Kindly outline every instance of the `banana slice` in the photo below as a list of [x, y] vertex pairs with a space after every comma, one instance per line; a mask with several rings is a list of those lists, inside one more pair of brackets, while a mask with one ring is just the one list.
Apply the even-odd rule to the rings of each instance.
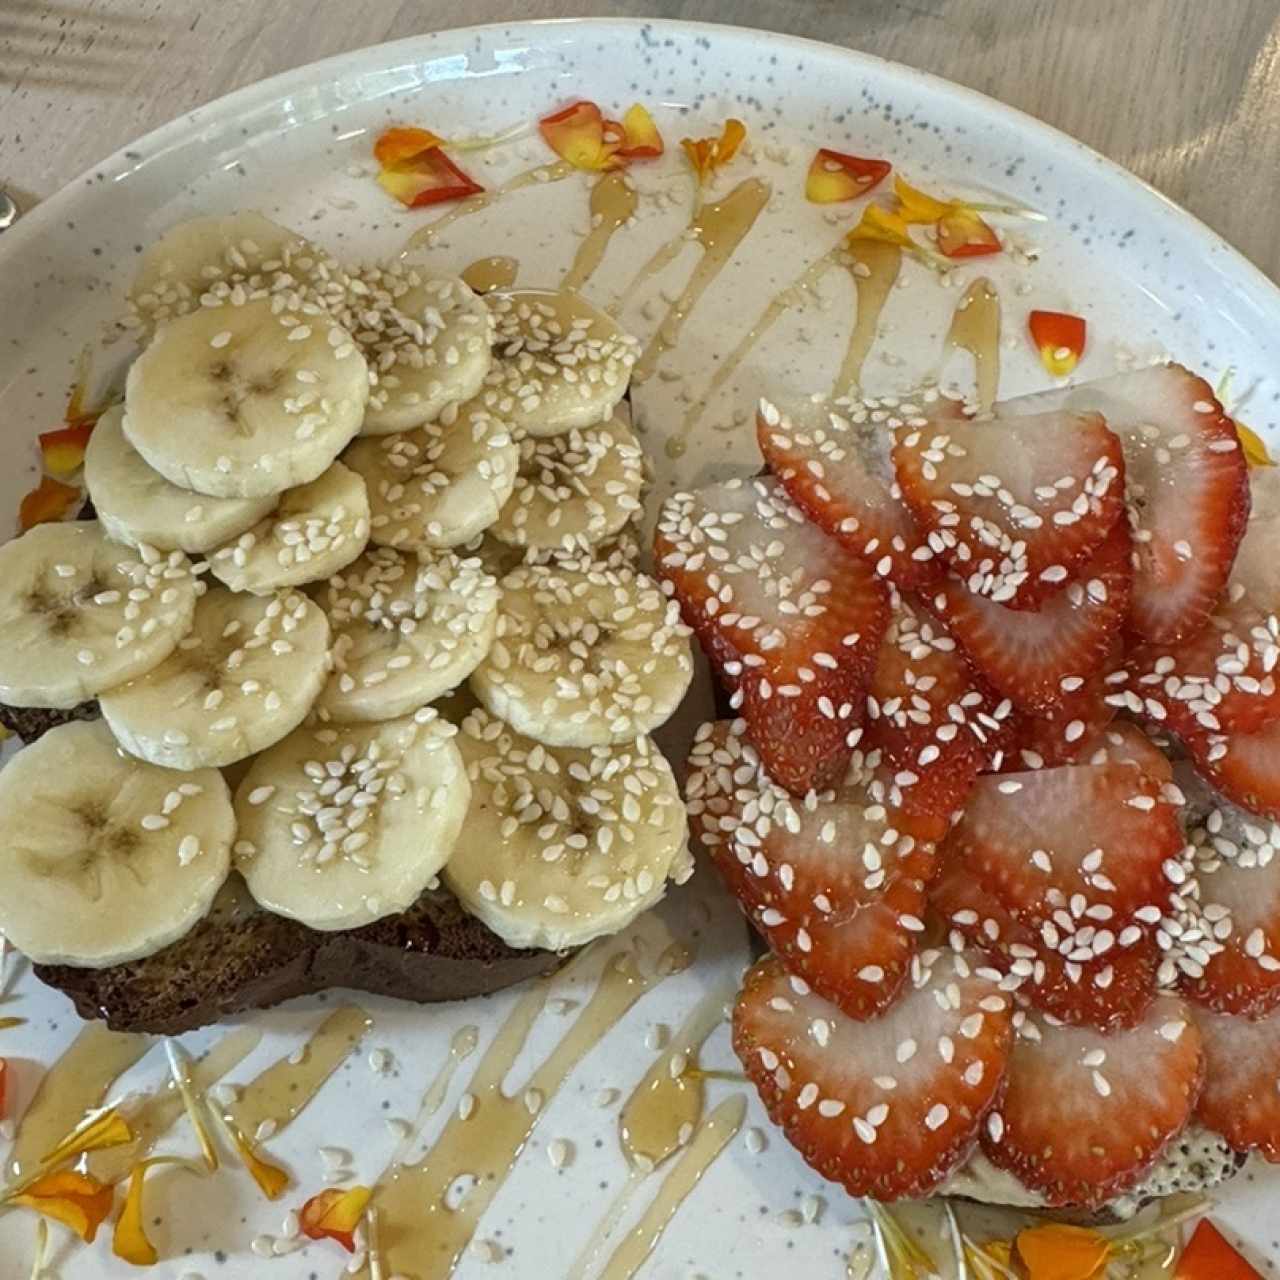
[[373, 725], [336, 726], [316, 724], [304, 726], [260, 756], [236, 792], [235, 806], [239, 829], [235, 860], [256, 900], [264, 907], [320, 930], [353, 929], [410, 907], [433, 880], [451, 854], [466, 814], [470, 793], [465, 767], [454, 741], [457, 731], [428, 707], [413, 716]]
[[380, 435], [412, 429], [437, 420], [447, 406], [463, 403], [478, 393], [491, 364], [492, 322], [484, 302], [457, 276], [433, 276], [418, 267], [395, 263], [355, 271], [347, 283], [350, 302], [337, 317], [351, 331], [369, 362], [372, 386], [361, 435]]
[[481, 710], [465, 718], [458, 740], [472, 786], [471, 804], [463, 831], [442, 875], [446, 884], [467, 909], [512, 946], [564, 950], [620, 930], [663, 897], [668, 878], [682, 884], [692, 873], [686, 812], [670, 766], [649, 738], [642, 736], [623, 745], [550, 749], [521, 735]]
[[678, 706], [691, 681], [693, 668], [689, 629], [681, 622], [677, 607], [648, 576], [631, 571], [578, 564], [566, 566], [525, 566], [503, 579], [498, 638], [471, 678], [472, 688], [485, 708], [520, 732], [549, 746], [585, 747], [632, 740], [662, 724]]
[[184, 770], [224, 766], [263, 749], [292, 731], [308, 713], [329, 674], [329, 627], [322, 610], [295, 591], [271, 598], [240, 594], [217, 588], [209, 591], [197, 605], [192, 630], [165, 661], [139, 678], [100, 695], [101, 711], [123, 748], [154, 764]]
[[263, 298], [242, 304], [207, 308], [176, 319], [164, 327], [130, 369], [126, 386], [125, 434], [146, 461], [174, 484], [216, 497], [258, 497], [310, 482], [322, 474], [359, 429], [369, 392], [367, 364], [346, 330], [313, 308], [281, 306], [282, 299]]
[[579, 549], [516, 547], [499, 540], [491, 530], [457, 548], [457, 554], [478, 557], [485, 570], [500, 580], [518, 567], [532, 565], [552, 565], [614, 569], [639, 569], [642, 552], [639, 536], [639, 520], [631, 520], [614, 536], [585, 550]]
[[163, 662], [190, 628], [199, 588], [191, 563], [180, 550], [164, 555], [148, 545], [135, 549], [112, 543], [98, 521], [42, 524], [0, 547], [0, 700], [13, 706], [69, 709], [125, 681], [139, 677]]
[[100, 968], [148, 956], [184, 936], [205, 914], [228, 875], [236, 822], [227, 786], [216, 769], [181, 775], [131, 758], [120, 749], [101, 720], [60, 725], [17, 754], [0, 773], [0, 931], [33, 962]]
[[363, 478], [336, 461], [315, 481], [283, 492], [274, 513], [210, 556], [212, 573], [232, 590], [266, 594], [284, 588], [322, 580], [346, 567], [364, 551], [369, 539], [370, 508]]
[[488, 652], [497, 630], [499, 592], [496, 579], [484, 573], [478, 560], [461, 558], [447, 552], [424, 558], [376, 547], [345, 571], [332, 577], [317, 595], [333, 629], [333, 671], [317, 705], [322, 717], [345, 723], [387, 720], [407, 714], [449, 691], [466, 679]]
[[643, 508], [639, 497], [644, 483], [643, 452], [629, 427], [616, 416], [608, 422], [589, 428], [576, 428], [549, 438], [526, 436], [520, 443], [520, 463], [514, 491], [490, 531], [497, 539], [517, 547], [573, 552], [590, 549], [618, 532]]
[[131, 322], [147, 336], [164, 322], [198, 309], [202, 305], [215, 305], [234, 296], [240, 300], [270, 292], [304, 291], [317, 300], [340, 294], [343, 272], [326, 253], [297, 233], [255, 212], [246, 211], [233, 214], [196, 217], [172, 227], [142, 255], [129, 297]]
[[99, 419], [90, 436], [84, 460], [84, 479], [98, 516], [109, 538], [136, 547], [144, 543], [163, 551], [178, 549], [191, 554], [203, 554], [250, 528], [274, 507], [274, 496], [248, 498], [210, 498], [176, 486], [146, 463], [129, 441], [123, 430], [124, 406], [113, 407]]
[[494, 363], [486, 378], [481, 399], [490, 410], [531, 435], [544, 436], [608, 420], [624, 394], [641, 345], [610, 318], [570, 290], [521, 290], [490, 293], [484, 296], [495, 322]]
[[513, 491], [520, 453], [507, 425], [472, 401], [458, 409], [447, 408], [440, 420], [412, 432], [356, 441], [344, 456], [344, 462], [365, 478], [371, 509], [371, 541], [406, 550], [448, 549], [465, 543], [493, 524]]

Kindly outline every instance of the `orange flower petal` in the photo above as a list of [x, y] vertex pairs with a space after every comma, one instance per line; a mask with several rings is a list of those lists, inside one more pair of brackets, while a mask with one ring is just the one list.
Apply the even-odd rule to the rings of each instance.
[[144, 1161], [132, 1170], [124, 1203], [116, 1223], [113, 1238], [113, 1253], [133, 1265], [144, 1266], [154, 1265], [159, 1260], [157, 1251], [147, 1236], [143, 1216], [143, 1191], [148, 1162]]
[[1093, 1280], [1101, 1275], [1111, 1255], [1111, 1242], [1098, 1232], [1090, 1229], [1060, 1224], [1047, 1224], [1022, 1231], [1016, 1238], [1017, 1251], [1028, 1271], [1029, 1280]]
[[1232, 1247], [1208, 1219], [1202, 1219], [1193, 1233], [1178, 1262], [1174, 1280], [1262, 1280], [1261, 1274]]
[[364, 1213], [372, 1194], [371, 1187], [357, 1186], [348, 1189], [330, 1188], [307, 1200], [300, 1212], [300, 1223], [303, 1233], [312, 1239], [332, 1238], [349, 1252], [355, 1253], [354, 1232]]
[[238, 1153], [243, 1163], [268, 1200], [274, 1201], [281, 1196], [290, 1184], [290, 1177], [285, 1170], [268, 1162], [258, 1154], [250, 1141], [237, 1129], [233, 1127], [231, 1133]]
[[40, 434], [38, 438], [44, 464], [47, 471], [56, 476], [69, 475], [83, 464], [85, 451], [93, 426], [93, 421], [83, 421], [79, 424], [67, 426], [57, 430]]
[[612, 121], [606, 123], [596, 103], [582, 100], [539, 120], [539, 128], [544, 139], [556, 154], [575, 168], [588, 171], [600, 171], [620, 167], [623, 162], [617, 155], [624, 139], [624, 126]]
[[1046, 370], [1055, 377], [1064, 377], [1073, 371], [1084, 351], [1086, 339], [1086, 323], [1083, 318], [1069, 313], [1035, 310], [1030, 313], [1028, 322], [1032, 341], [1036, 346]]
[[38, 524], [62, 519], [83, 502], [83, 495], [80, 489], [62, 484], [48, 476], [43, 476], [38, 486], [22, 498], [19, 513], [19, 527], [23, 533]]
[[385, 130], [375, 141], [373, 151], [380, 168], [392, 168], [407, 163], [422, 153], [443, 146], [445, 140], [428, 130], [416, 127], [396, 126]]
[[420, 207], [463, 198], [482, 192], [483, 188], [448, 158], [443, 151], [437, 147], [423, 151], [396, 166], [382, 169], [376, 177], [379, 185], [406, 207]]
[[663, 140], [649, 111], [640, 102], [632, 105], [624, 115], [621, 124], [623, 143], [616, 154], [627, 159], [655, 158], [665, 153]]
[[899, 214], [907, 224], [931, 224], [937, 222], [957, 207], [956, 202], [939, 200], [908, 184], [901, 176], [896, 176], [894, 183], [894, 190], [899, 203]]
[[897, 246], [927, 265], [935, 267], [939, 265], [940, 259], [911, 238], [908, 225], [899, 215], [875, 204], [871, 204], [866, 207], [859, 222], [846, 236], [846, 242], [852, 247], [859, 241], [881, 242]]
[[873, 189], [892, 169], [887, 161], [863, 158], [824, 148], [817, 151], [808, 171], [805, 193], [808, 200], [815, 203], [831, 203], [855, 199]]
[[28, 1185], [23, 1192], [12, 1197], [11, 1203], [22, 1205], [63, 1223], [86, 1243], [92, 1243], [99, 1227], [111, 1211], [114, 1196], [112, 1188], [85, 1174], [65, 1170], [44, 1175]]
[[718, 138], [682, 139], [681, 145], [700, 183], [707, 181], [716, 170], [728, 164], [737, 152], [746, 136], [745, 125], [735, 117], [726, 121]]
[[992, 228], [977, 214], [966, 208], [956, 207], [936, 222], [937, 241], [940, 251], [949, 258], [964, 258], [999, 253], [1002, 247]]

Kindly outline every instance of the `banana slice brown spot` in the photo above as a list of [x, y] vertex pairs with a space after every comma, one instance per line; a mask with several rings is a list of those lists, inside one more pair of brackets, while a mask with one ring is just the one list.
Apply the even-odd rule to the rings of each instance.
[[314, 482], [285, 491], [273, 514], [213, 553], [210, 559], [212, 573], [233, 590], [264, 594], [284, 588], [322, 580], [346, 567], [364, 551], [369, 539], [370, 508], [363, 478], [336, 461]]
[[314, 724], [302, 727], [258, 757], [236, 792], [235, 805], [239, 828], [235, 859], [255, 899], [265, 907], [321, 930], [354, 928], [409, 908], [432, 882], [453, 850], [471, 797], [465, 767], [455, 744], [456, 728], [440, 720], [433, 708], [421, 708], [414, 716], [377, 724], [342, 726]]
[[458, 740], [472, 786], [471, 804], [460, 840], [442, 875], [460, 901], [512, 946], [561, 950], [619, 930], [662, 898], [668, 878], [680, 884], [692, 874], [685, 809], [669, 764], [647, 736], [621, 745], [586, 748], [550, 748], [521, 735], [481, 709], [465, 717]]
[[639, 341], [576, 293], [560, 290], [495, 291], [484, 296], [495, 323], [494, 363], [485, 380], [481, 400], [488, 408], [530, 435], [553, 435], [574, 427], [588, 426], [608, 419], [625, 393], [640, 347]]
[[165, 325], [132, 367], [127, 378], [124, 429], [131, 443], [149, 464], [177, 486], [217, 497], [258, 497], [316, 480], [358, 431], [369, 392], [367, 366], [349, 333], [315, 308], [289, 307], [279, 298], [263, 298], [240, 305], [201, 309]]
[[60, 725], [18, 754], [0, 774], [0, 931], [34, 962], [100, 968], [148, 956], [184, 936], [205, 914], [228, 874], [235, 821], [227, 785], [215, 769], [181, 775], [137, 760], [121, 751], [103, 720]]
[[410, 432], [355, 441], [342, 460], [365, 478], [371, 509], [371, 539], [375, 544], [420, 551], [452, 548], [467, 542], [493, 524], [513, 491], [520, 453], [507, 424], [472, 401], [459, 408], [446, 408], [439, 421]]
[[502, 581], [499, 632], [489, 653], [471, 677], [473, 690], [487, 709], [525, 735], [551, 746], [590, 746], [628, 741], [659, 726], [671, 715], [687, 691], [694, 670], [688, 629], [681, 621], [677, 607], [646, 574], [578, 564], [526, 567], [515, 570]]
[[0, 547], [0, 700], [13, 706], [69, 709], [122, 682], [139, 677], [163, 662], [190, 628], [200, 585], [190, 560], [179, 550], [165, 555], [147, 545], [134, 549], [111, 542], [98, 521], [43, 524]]
[[143, 676], [101, 694], [101, 711], [121, 744], [132, 753], [155, 764], [180, 769], [224, 766], [268, 747], [293, 730], [303, 720], [321, 690], [329, 672], [329, 626], [321, 609], [299, 592], [287, 592], [273, 598], [234, 593], [219, 587], [208, 592], [196, 607], [193, 627], [167, 659]]
[[333, 629], [333, 672], [317, 705], [320, 716], [340, 722], [379, 721], [404, 715], [457, 687], [487, 654], [497, 630], [499, 592], [496, 579], [485, 573], [477, 559], [463, 559], [447, 552], [422, 557], [376, 547], [345, 571], [331, 578], [317, 595]]
[[642, 510], [640, 495], [644, 482], [643, 453], [634, 435], [625, 424], [616, 418], [606, 423], [545, 438], [529, 436], [520, 441], [520, 463], [514, 491], [491, 530], [495, 537], [514, 546], [573, 553], [588, 550], [617, 533]]

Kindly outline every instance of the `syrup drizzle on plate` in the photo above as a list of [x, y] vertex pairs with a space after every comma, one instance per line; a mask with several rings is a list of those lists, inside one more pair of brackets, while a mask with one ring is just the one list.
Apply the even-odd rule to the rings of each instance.
[[496, 255], [477, 259], [466, 267], [460, 274], [462, 279], [476, 292], [482, 294], [496, 290], [510, 288], [515, 282], [519, 272], [520, 265], [518, 260], [510, 256]]
[[1000, 307], [996, 288], [988, 278], [980, 278], [970, 285], [957, 305], [944, 341], [943, 361], [953, 352], [962, 349], [970, 353], [974, 361], [976, 384], [976, 403], [980, 412], [988, 413], [996, 401], [999, 378]]
[[833, 386], [833, 396], [852, 394], [858, 388], [867, 356], [878, 335], [879, 320], [887, 300], [900, 274], [902, 254], [898, 246], [872, 241], [856, 241], [848, 248], [846, 259], [856, 290], [856, 318], [848, 339], [845, 355]]
[[634, 216], [638, 202], [637, 192], [621, 172], [606, 173], [593, 187], [590, 194], [589, 209], [591, 221], [590, 229], [579, 245], [572, 263], [561, 283], [562, 288], [579, 291], [592, 276], [602, 261], [612, 236]]

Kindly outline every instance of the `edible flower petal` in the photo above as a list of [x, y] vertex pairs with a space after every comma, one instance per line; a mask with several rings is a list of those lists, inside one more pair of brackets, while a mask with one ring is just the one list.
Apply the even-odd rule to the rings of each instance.
[[939, 219], [936, 224], [937, 241], [940, 251], [949, 258], [964, 258], [999, 253], [1002, 247], [992, 228], [978, 214], [967, 208], [955, 208]]
[[1262, 1280], [1260, 1273], [1229, 1243], [1208, 1219], [1202, 1219], [1193, 1233], [1177, 1264], [1174, 1280]]
[[351, 1254], [355, 1249], [354, 1232], [362, 1217], [372, 1195], [371, 1187], [356, 1186], [348, 1189], [332, 1188], [321, 1192], [307, 1201], [300, 1212], [300, 1225], [304, 1234], [314, 1240], [327, 1238], [335, 1240]]
[[1111, 1242], [1098, 1232], [1090, 1229], [1062, 1224], [1047, 1224], [1021, 1231], [1016, 1240], [1017, 1251], [1027, 1269], [1029, 1280], [1093, 1280], [1103, 1274], [1111, 1255]]
[[1235, 424], [1242, 451], [1249, 465], [1257, 467], [1267, 467], [1277, 465], [1271, 457], [1264, 442], [1249, 426], [1237, 420]]
[[239, 1129], [233, 1126], [228, 1126], [238, 1154], [247, 1169], [268, 1200], [277, 1200], [290, 1185], [290, 1177], [285, 1170], [269, 1162], [259, 1155], [250, 1141]]
[[131, 1172], [125, 1199], [115, 1225], [113, 1236], [113, 1252], [122, 1259], [136, 1266], [150, 1266], [158, 1262], [158, 1255], [146, 1232], [143, 1208], [143, 1191], [147, 1173], [153, 1168], [165, 1165], [177, 1166], [190, 1172], [201, 1172], [200, 1167], [186, 1159], [170, 1156], [161, 1156], [140, 1161]]
[[621, 122], [623, 142], [616, 155], [629, 159], [659, 158], [664, 152], [663, 140], [651, 115], [643, 104], [637, 103], [631, 106], [624, 115]]
[[719, 138], [681, 139], [681, 145], [700, 184], [707, 182], [715, 172], [729, 163], [737, 152], [746, 136], [746, 126], [737, 118], [731, 118], [726, 121]]
[[380, 168], [392, 168], [408, 163], [423, 152], [442, 147], [446, 140], [426, 129], [410, 126], [394, 126], [383, 131], [375, 141], [373, 151]]
[[895, 245], [928, 265], [936, 267], [942, 260], [912, 239], [909, 233], [909, 227], [899, 214], [888, 210], [877, 204], [869, 204], [865, 209], [859, 223], [846, 234], [846, 241], [852, 249], [861, 240]]
[[133, 1139], [133, 1133], [118, 1109], [113, 1107], [77, 1127], [44, 1156], [40, 1164], [51, 1167], [71, 1161], [88, 1152], [123, 1145]]
[[19, 527], [23, 533], [41, 523], [61, 520], [83, 501], [82, 491], [78, 488], [63, 484], [49, 476], [43, 476], [38, 486], [23, 497], [19, 511]]
[[38, 438], [45, 469], [54, 476], [65, 476], [74, 472], [83, 464], [86, 448], [94, 422], [90, 420], [56, 430], [40, 434]]
[[1054, 377], [1065, 377], [1073, 371], [1082, 355], [1085, 347], [1087, 326], [1084, 318], [1068, 313], [1034, 310], [1030, 313], [1028, 323], [1031, 336], [1046, 370]]
[[0, 1058], [0, 1120], [4, 1119], [6, 1112], [6, 1104], [9, 1066], [5, 1059]]
[[822, 147], [817, 151], [808, 171], [805, 192], [807, 200], [816, 203], [831, 203], [852, 200], [868, 192], [887, 176], [892, 169], [888, 161], [862, 158]]
[[101, 1224], [111, 1212], [114, 1197], [112, 1188], [85, 1174], [64, 1170], [46, 1174], [36, 1179], [11, 1198], [10, 1203], [25, 1206], [64, 1224], [86, 1243], [92, 1243]]
[[899, 214], [907, 224], [934, 224], [960, 206], [955, 201], [942, 201], [910, 185], [900, 176], [895, 176], [894, 191], [899, 204]]
[[591, 101], [580, 100], [559, 111], [541, 119], [538, 125], [543, 138], [556, 154], [578, 170], [601, 171], [621, 167], [624, 162], [619, 153], [625, 142], [625, 126], [612, 121], [606, 121], [597, 105]]
[[377, 176], [379, 185], [406, 207], [420, 207], [465, 198], [483, 191], [483, 187], [472, 179], [447, 157], [439, 147], [432, 147], [395, 166], [381, 169]]

